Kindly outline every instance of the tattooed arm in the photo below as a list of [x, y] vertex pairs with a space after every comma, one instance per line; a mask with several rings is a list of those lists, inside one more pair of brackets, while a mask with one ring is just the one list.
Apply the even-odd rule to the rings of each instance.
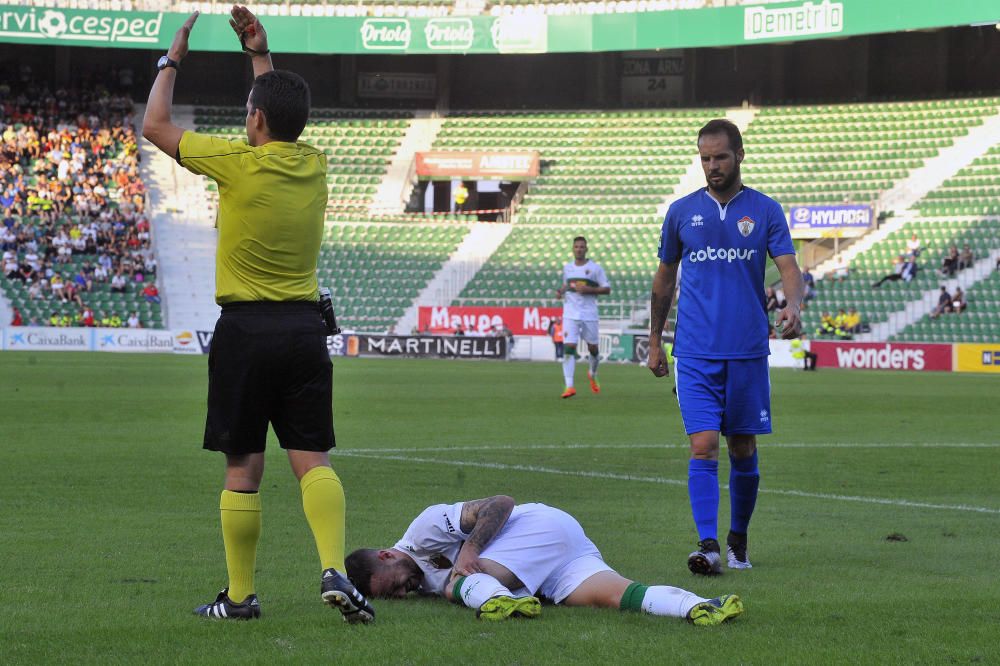
[[455, 571], [463, 576], [482, 571], [479, 555], [505, 525], [514, 507], [514, 500], [508, 496], [501, 495], [468, 502], [463, 505], [460, 525], [462, 532], [470, 535], [462, 547], [454, 567]]
[[676, 284], [679, 263], [668, 264], [661, 262], [654, 277], [652, 286], [648, 366], [656, 377], [665, 376], [668, 372], [667, 360], [663, 351], [661, 337], [671, 305]]

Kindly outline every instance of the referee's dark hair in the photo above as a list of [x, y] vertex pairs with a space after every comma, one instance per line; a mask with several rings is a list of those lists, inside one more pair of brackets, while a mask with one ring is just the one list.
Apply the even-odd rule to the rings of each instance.
[[289, 142], [296, 142], [307, 123], [311, 101], [310, 89], [306, 81], [296, 73], [285, 70], [273, 70], [255, 78], [250, 97], [250, 102], [252, 110], [261, 110], [264, 114], [270, 136], [275, 140]]
[[729, 148], [735, 153], [743, 148], [743, 142], [741, 133], [738, 127], [731, 121], [724, 119], [713, 119], [700, 129], [698, 136], [699, 141], [704, 135], [717, 134], [723, 133], [727, 135], [729, 143]]

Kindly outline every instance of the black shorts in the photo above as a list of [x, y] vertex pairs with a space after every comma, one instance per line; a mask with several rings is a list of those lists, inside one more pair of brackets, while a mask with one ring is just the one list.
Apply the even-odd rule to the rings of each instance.
[[209, 355], [209, 386], [204, 448], [231, 454], [244, 454], [264, 452], [268, 425], [272, 425], [282, 448], [309, 451], [327, 451], [335, 445], [332, 409], [332, 366], [326, 344], [327, 331], [317, 304], [308, 302], [256, 302], [226, 304], [216, 325]]

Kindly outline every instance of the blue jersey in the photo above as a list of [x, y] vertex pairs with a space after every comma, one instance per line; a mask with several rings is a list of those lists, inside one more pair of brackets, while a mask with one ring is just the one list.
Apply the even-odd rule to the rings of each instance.
[[744, 187], [726, 206], [721, 205], [703, 188], [675, 202], [670, 206], [663, 224], [658, 255], [661, 261], [668, 264], [680, 263], [680, 289], [673, 356], [718, 359], [742, 359], [768, 356], [768, 319], [765, 308], [764, 277], [767, 258], [795, 253], [786, 218], [781, 206], [774, 200], [755, 190]]

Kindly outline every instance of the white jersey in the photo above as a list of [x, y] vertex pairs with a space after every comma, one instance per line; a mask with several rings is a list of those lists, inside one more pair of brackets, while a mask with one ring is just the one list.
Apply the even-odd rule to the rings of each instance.
[[395, 544], [394, 548], [405, 553], [414, 559], [424, 575], [424, 579], [419, 589], [420, 593], [443, 595], [454, 563], [462, 546], [469, 535], [462, 532], [460, 522], [463, 502], [453, 504], [440, 504], [429, 507], [413, 520], [401, 539]]
[[[584, 580], [595, 572], [611, 569], [602, 560], [599, 552], [573, 517], [558, 509], [541, 504], [530, 503], [515, 506], [505, 525], [480, 554], [480, 558], [489, 559], [503, 565], [524, 583], [524, 592], [531, 594], [539, 593], [559, 603]], [[418, 592], [443, 596], [461, 547], [469, 536], [461, 530], [461, 513], [464, 502], [429, 506], [411, 523], [403, 537], [393, 547], [411, 556], [425, 576]]]
[[[573, 320], [594, 321], [599, 320], [597, 301], [597, 294], [580, 294], [574, 291], [566, 291], [563, 296], [563, 320], [569, 319]], [[588, 260], [584, 265], [579, 266], [573, 261], [563, 265], [562, 284], [578, 283], [594, 287], [609, 287], [610, 283], [603, 269], [595, 262]]]

